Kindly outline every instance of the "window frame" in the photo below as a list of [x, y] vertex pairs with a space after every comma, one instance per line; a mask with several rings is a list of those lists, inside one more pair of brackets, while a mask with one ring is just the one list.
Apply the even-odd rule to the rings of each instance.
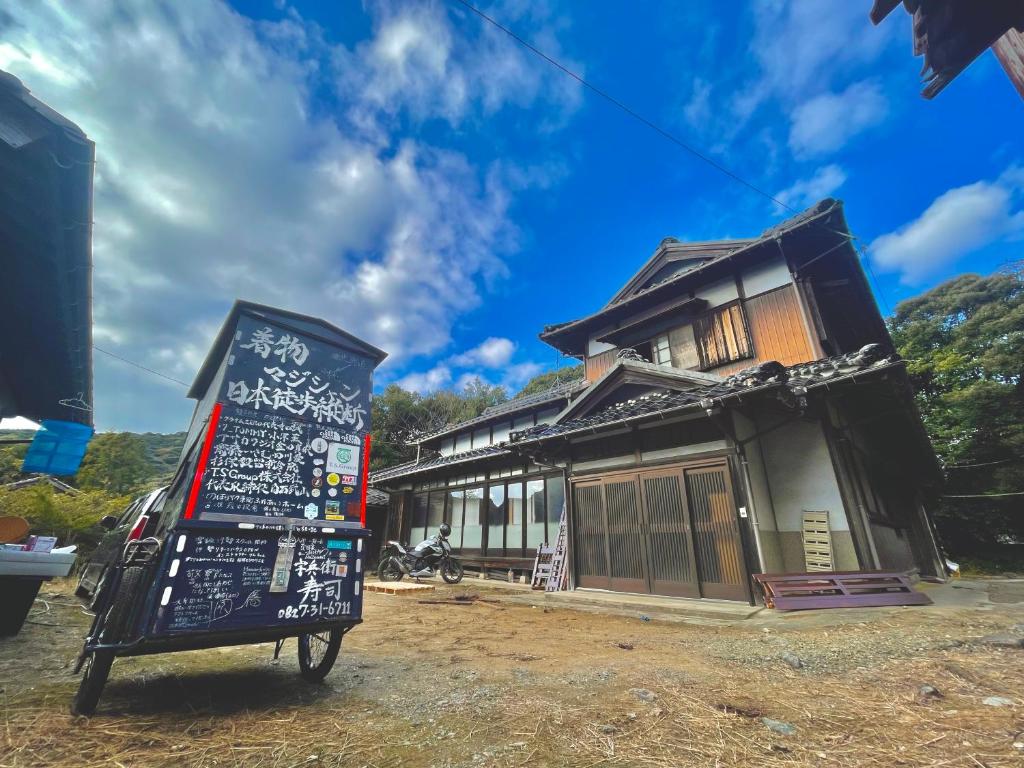
[[[706, 371], [742, 360], [754, 358], [753, 346], [743, 301], [738, 299], [720, 306], [696, 318], [693, 323], [694, 336], [699, 362], [699, 370]], [[729, 326], [732, 330], [732, 345], [727, 337], [726, 325], [721, 321], [727, 314], [730, 318]], [[742, 337], [736, 334], [737, 329], [742, 333]], [[736, 348], [734, 353], [730, 347]]]

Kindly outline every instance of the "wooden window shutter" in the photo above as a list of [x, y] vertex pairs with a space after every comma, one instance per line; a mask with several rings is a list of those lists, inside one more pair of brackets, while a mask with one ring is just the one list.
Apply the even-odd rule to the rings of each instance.
[[735, 303], [696, 319], [694, 326], [695, 338], [701, 370], [706, 370], [734, 361], [752, 357], [752, 347], [743, 309], [741, 303]]

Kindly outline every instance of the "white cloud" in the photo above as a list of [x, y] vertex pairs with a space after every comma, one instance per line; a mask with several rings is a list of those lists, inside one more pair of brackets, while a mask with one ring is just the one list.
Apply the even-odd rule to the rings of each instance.
[[852, 84], [842, 91], [824, 93], [800, 104], [792, 111], [789, 138], [789, 146], [797, 156], [816, 156], [836, 151], [861, 132], [879, 123], [885, 118], [889, 105], [877, 83], [863, 81]]
[[[503, 33], [471, 16], [455, 30], [447, 13], [441, 13], [433, 3], [415, 4], [385, 0], [374, 4], [374, 37], [352, 49], [336, 49], [333, 58], [334, 76], [343, 88], [357, 87], [359, 94], [352, 107], [353, 122], [371, 133], [378, 131], [381, 116], [407, 111], [417, 119], [440, 118], [457, 125], [478, 104], [485, 114], [493, 114], [507, 105], [524, 107], [542, 99], [558, 116], [553, 123], [560, 123], [578, 108], [582, 97], [579, 85], [566, 77], [555, 77], [537, 58], [526, 55]], [[543, 2], [535, 8], [508, 2], [501, 9], [501, 21], [520, 28], [525, 24], [534, 28], [533, 41], [556, 58], [569, 62], [579, 72], [582, 66], [565, 56], [549, 26], [535, 24], [537, 16], [547, 21]]]
[[508, 364], [517, 346], [511, 339], [500, 337], [489, 337], [476, 347], [451, 358], [453, 364], [462, 367], [483, 366], [489, 368], [499, 368]]
[[831, 164], [820, 168], [809, 178], [798, 181], [786, 189], [775, 194], [775, 198], [791, 208], [805, 208], [822, 199], [830, 196], [844, 184], [847, 179], [847, 174], [839, 165]]
[[707, 124], [711, 116], [711, 102], [712, 86], [710, 82], [700, 77], [695, 77], [692, 82], [692, 88], [689, 99], [683, 108], [683, 113], [686, 120], [691, 126], [701, 126]]
[[397, 380], [397, 384], [404, 389], [422, 394], [428, 394], [447, 387], [452, 383], [452, 373], [450, 368], [443, 364], [439, 364], [424, 372], [413, 372]]
[[[530, 55], [478, 26], [484, 53], [477, 57], [471, 33], [453, 34], [447, 5], [430, 3], [369, 4], [374, 34], [350, 50], [328, 43], [322, 30], [290, 10], [277, 22], [254, 22], [215, 0], [185, 6], [99, 0], [89, 4], [17, 3], [0, 14], [0, 66], [20, 77], [35, 95], [79, 124], [97, 144], [94, 244], [95, 339], [100, 346], [180, 379], [191, 380], [233, 298], [244, 298], [324, 317], [390, 352], [389, 365], [400, 365], [412, 356], [435, 354], [449, 344], [452, 322], [480, 304], [482, 292], [509, 273], [504, 261], [516, 248], [517, 232], [507, 213], [513, 195], [538, 175], [503, 157], [487, 165], [421, 139], [415, 121], [432, 117], [468, 121], [507, 105], [518, 108], [557, 102], [571, 115], [573, 99]], [[97, 355], [96, 417], [103, 427], [173, 429], [184, 427], [190, 407], [183, 397], [169, 401], [169, 384]], [[553, 34], [545, 20], [527, 17], [522, 24], [541, 39]]]
[[935, 199], [919, 217], [894, 231], [876, 238], [870, 246], [869, 252], [875, 265], [883, 271], [899, 272], [904, 283], [916, 284], [958, 261], [962, 257], [996, 242], [1024, 236], [1024, 207], [1020, 204], [1024, 189], [1024, 172], [1015, 166], [994, 181], [982, 181], [949, 190]]
[[874, 61], [894, 38], [896, 25], [871, 26], [865, 9], [861, 3], [831, 3], [825, 10], [819, 0], [768, 0], [753, 4], [755, 28], [750, 48], [759, 66], [759, 77], [738, 97], [748, 112], [772, 96], [794, 104], [802, 101], [808, 93], [814, 94], [830, 87], [833, 80], [846, 76], [864, 65]]

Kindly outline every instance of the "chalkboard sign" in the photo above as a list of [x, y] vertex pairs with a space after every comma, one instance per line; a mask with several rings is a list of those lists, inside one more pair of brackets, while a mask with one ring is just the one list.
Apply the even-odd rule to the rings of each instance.
[[[157, 591], [158, 604], [152, 628], [153, 635], [162, 635], [334, 621], [361, 617], [362, 552], [359, 539], [345, 539], [297, 536], [290, 541], [279, 535], [213, 535], [180, 533], [170, 541], [173, 548]], [[279, 569], [283, 554], [287, 555], [287, 568]]]
[[199, 519], [217, 519], [217, 515], [249, 515], [335, 522], [359, 520], [364, 446], [360, 435], [335, 428], [240, 407], [222, 406], [201, 483], [194, 514]]
[[368, 430], [371, 392], [372, 359], [264, 320], [244, 314], [239, 317], [229, 354], [227, 368], [218, 398], [220, 402], [244, 407], [257, 411], [331, 426], [349, 433], [360, 433]]

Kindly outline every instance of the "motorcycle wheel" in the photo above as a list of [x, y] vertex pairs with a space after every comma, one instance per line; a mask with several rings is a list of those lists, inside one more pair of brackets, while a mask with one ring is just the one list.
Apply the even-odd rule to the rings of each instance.
[[449, 584], [458, 584], [463, 578], [464, 574], [464, 570], [460, 562], [450, 559], [442, 565], [441, 572], [442, 579]]
[[385, 582], [392, 582], [399, 581], [403, 578], [404, 574], [394, 557], [388, 557], [380, 563], [377, 574], [380, 581]]

